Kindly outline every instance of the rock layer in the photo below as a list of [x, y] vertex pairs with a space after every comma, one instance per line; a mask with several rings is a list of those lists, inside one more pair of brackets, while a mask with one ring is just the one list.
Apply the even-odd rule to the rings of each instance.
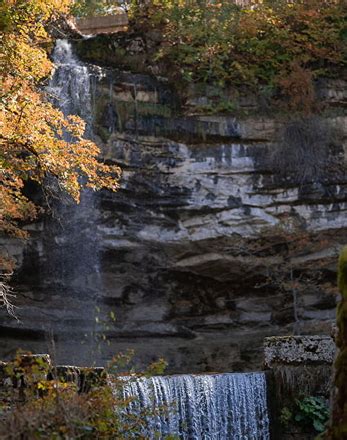
[[[95, 196], [85, 194], [81, 205], [60, 207], [54, 219], [46, 218], [28, 227], [32, 234], [26, 245], [6, 239], [3, 243], [19, 263], [14, 281], [21, 323], [2, 315], [0, 347], [1, 356], [11, 355], [17, 346], [35, 351], [51, 346], [59, 363], [80, 364], [105, 363], [113, 353], [131, 348], [135, 349], [135, 363], [142, 366], [160, 356], [169, 361], [169, 372], [238, 371], [260, 368], [262, 361], [262, 341], [265, 336], [293, 333], [328, 334], [335, 315], [335, 261], [338, 250], [347, 240], [347, 181], [345, 172], [326, 170], [314, 180], [302, 182], [280, 170], [273, 160], [273, 152], [280, 148], [278, 135], [287, 122], [285, 117], [262, 116], [257, 111], [247, 115], [241, 108], [239, 114], [228, 116], [185, 115], [173, 86], [161, 79], [104, 69], [90, 69], [93, 86], [95, 131], [105, 158], [120, 165], [123, 170], [121, 189], [115, 194], [103, 192]], [[320, 98], [333, 108], [320, 121], [339, 133], [339, 140], [329, 147], [329, 158], [343, 162], [346, 122], [343, 112], [335, 109], [345, 100], [345, 89], [340, 82], [320, 86]]]

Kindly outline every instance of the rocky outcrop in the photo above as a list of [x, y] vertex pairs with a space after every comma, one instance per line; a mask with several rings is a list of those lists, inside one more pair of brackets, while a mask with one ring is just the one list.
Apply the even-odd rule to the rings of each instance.
[[51, 345], [59, 362], [81, 364], [104, 363], [116, 352], [131, 348], [135, 350], [135, 363], [141, 366], [161, 356], [169, 362], [169, 372], [233, 371], [256, 369], [262, 365], [262, 341], [265, 336], [293, 333], [328, 334], [335, 315], [335, 260], [339, 249], [347, 240], [346, 222], [347, 180], [343, 170], [334, 168], [336, 163], [343, 163], [346, 122], [342, 105], [346, 92], [340, 81], [319, 85], [321, 99], [327, 103], [326, 114], [318, 120], [320, 125], [339, 134], [338, 139], [326, 145], [329, 159], [326, 168], [310, 181], [298, 181], [294, 173], [286, 173], [285, 162], [274, 162], [274, 151], [281, 153], [281, 134], [289, 116], [264, 116], [248, 102], [232, 115], [201, 115], [191, 98], [188, 112], [172, 85], [163, 79], [91, 67], [94, 87], [95, 132], [106, 159], [120, 165], [123, 170], [121, 189], [116, 193], [85, 194], [80, 206], [59, 207], [53, 219], [44, 218], [28, 227], [32, 234], [25, 246], [13, 240], [4, 242], [9, 252], [17, 258], [18, 266], [14, 283], [21, 322], [13, 321], [2, 311], [0, 349], [1, 356], [10, 355], [17, 346], [38, 352]]
[[79, 18], [75, 19], [75, 23], [78, 30], [84, 35], [90, 35], [106, 33], [112, 33], [124, 31], [127, 29], [128, 23], [128, 18], [126, 13], [120, 8], [118, 9], [117, 14], [102, 16]]

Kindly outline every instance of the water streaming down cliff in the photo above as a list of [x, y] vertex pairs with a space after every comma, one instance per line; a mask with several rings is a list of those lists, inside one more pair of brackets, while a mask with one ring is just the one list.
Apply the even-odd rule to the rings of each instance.
[[51, 79], [48, 87], [48, 91], [54, 104], [66, 115], [78, 115], [87, 123], [87, 133], [90, 137], [91, 131], [92, 115], [91, 78], [88, 67], [75, 56], [72, 49], [71, 43], [66, 40], [57, 40], [52, 56], [55, 67], [54, 73]]
[[[98, 198], [91, 190], [82, 191], [80, 204], [76, 204], [60, 193], [59, 201], [54, 202], [54, 214], [56, 218], [56, 228], [52, 253], [46, 267], [49, 272], [55, 273], [58, 285], [52, 286], [53, 293], [59, 291], [67, 298], [61, 326], [75, 326], [72, 330], [77, 340], [75, 352], [75, 358], [70, 361], [91, 365], [95, 360], [95, 351], [96, 314], [97, 298], [95, 293], [101, 290], [102, 286], [100, 278], [99, 261], [99, 241], [97, 233], [98, 207]], [[88, 67], [84, 64], [74, 55], [71, 44], [66, 40], [57, 40], [52, 56], [55, 67], [54, 73], [47, 88], [52, 103], [66, 115], [79, 115], [86, 123], [85, 136], [92, 139], [93, 135], [92, 127], [93, 119], [92, 87], [94, 76], [89, 71]], [[80, 311], [80, 318], [74, 322], [69, 321], [71, 301], [74, 307], [78, 307]], [[65, 336], [69, 340], [71, 336], [71, 332]], [[61, 344], [69, 343], [62, 339]]]
[[155, 412], [148, 418], [148, 424], [143, 434], [147, 438], [163, 438], [170, 434], [185, 440], [265, 440], [270, 439], [266, 391], [266, 382], [264, 373], [246, 373], [239, 374], [193, 375], [161, 376], [149, 378], [140, 378], [128, 381], [124, 389], [124, 395], [128, 398], [135, 397], [130, 404], [129, 411], [141, 413], [145, 408]]

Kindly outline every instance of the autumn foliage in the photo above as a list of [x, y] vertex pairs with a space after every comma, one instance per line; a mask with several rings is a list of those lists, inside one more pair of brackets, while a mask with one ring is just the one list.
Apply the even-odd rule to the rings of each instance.
[[[71, 4], [71, 0], [1, 0], [0, 5], [0, 234], [7, 234], [22, 238], [27, 234], [21, 227], [24, 221], [31, 220], [37, 216], [39, 209], [23, 192], [26, 182], [35, 182], [43, 188], [48, 188], [47, 182], [58, 188], [58, 194], [65, 192], [78, 203], [82, 182], [94, 191], [103, 187], [117, 190], [118, 167], [105, 165], [98, 160], [100, 151], [94, 143], [83, 138], [85, 123], [75, 115], [66, 117], [50, 103], [42, 90], [43, 81], [49, 76], [53, 67], [43, 46], [50, 40], [45, 28], [49, 21], [67, 13]], [[0, 254], [0, 306], [4, 307], [11, 315], [15, 316], [12, 301], [12, 294], [7, 282], [13, 268], [13, 261], [8, 256]]]
[[[26, 233], [19, 227], [22, 221], [35, 218], [39, 210], [22, 192], [25, 182], [32, 181], [44, 186], [48, 179], [54, 180], [61, 190], [66, 192], [78, 203], [82, 182], [86, 182], [86, 186], [95, 190], [106, 187], [114, 191], [117, 187], [118, 168], [103, 164], [98, 160], [99, 150], [94, 143], [83, 138], [85, 125], [77, 116], [66, 117], [48, 101], [40, 86], [43, 80], [48, 77], [53, 67], [42, 45], [49, 40], [45, 27], [47, 22], [68, 11], [70, 0], [5, 0], [0, 3], [0, 28], [1, 32], [0, 59], [1, 78], [0, 113], [0, 231], [22, 237]], [[66, 141], [68, 133], [70, 141]]]
[[[347, 12], [347, 3], [343, 0], [297, 0], [290, 2], [286, 0], [238, 1], [209, 2], [196, 0], [186, 1], [167, 0], [151, 1], [144, 7], [132, 7], [133, 26], [139, 30], [146, 28], [156, 33], [160, 30], [163, 42], [158, 46], [155, 57], [158, 63], [168, 66], [168, 74], [189, 83], [206, 83], [220, 87], [227, 86], [241, 87], [248, 86], [258, 92], [263, 88], [280, 89], [282, 94], [289, 99], [295, 94], [293, 106], [298, 103], [300, 107], [308, 107], [312, 98], [311, 81], [324, 76], [339, 77], [347, 62], [347, 30], [346, 26]], [[245, 3], [242, 7], [237, 4]]]

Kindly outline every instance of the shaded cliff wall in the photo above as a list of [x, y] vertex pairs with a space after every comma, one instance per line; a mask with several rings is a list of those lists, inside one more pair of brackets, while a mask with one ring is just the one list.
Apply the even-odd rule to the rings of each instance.
[[[95, 132], [107, 160], [115, 162], [123, 168], [121, 188], [117, 194], [101, 192], [91, 208], [87, 194], [79, 207], [67, 206], [53, 218], [46, 217], [28, 227], [32, 234], [26, 245], [6, 239], [3, 243], [19, 264], [13, 284], [18, 294], [17, 303], [21, 322], [13, 321], [1, 311], [0, 355], [9, 357], [18, 346], [36, 352], [44, 350], [54, 341], [54, 353], [59, 363], [105, 363], [115, 352], [135, 348], [135, 360], [140, 366], [162, 355], [169, 363], [169, 372], [191, 372], [247, 370], [260, 368], [262, 363], [262, 341], [265, 336], [294, 333], [328, 334], [335, 316], [335, 262], [338, 249], [347, 242], [347, 177], [343, 170], [328, 170], [305, 182], [279, 168], [273, 154], [281, 143], [279, 135], [290, 119], [289, 115], [266, 115], [252, 96], [243, 99], [234, 115], [198, 115], [198, 108], [203, 96], [189, 97], [189, 116], [174, 88], [164, 79], [106, 69], [94, 75], [92, 66]], [[326, 146], [332, 164], [344, 164], [346, 87], [344, 81], [330, 81], [319, 85], [317, 92], [327, 106], [324, 116], [319, 119], [320, 127], [340, 135]], [[98, 255], [98, 264], [87, 264]]]

